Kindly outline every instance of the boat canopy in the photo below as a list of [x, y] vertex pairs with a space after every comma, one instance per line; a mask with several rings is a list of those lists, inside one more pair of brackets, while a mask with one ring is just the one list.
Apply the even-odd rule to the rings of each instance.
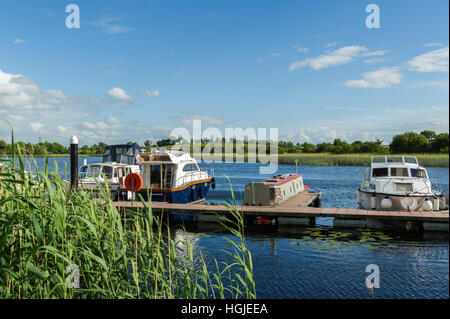
[[140, 146], [124, 144], [120, 144], [118, 145], [110, 145], [106, 147], [103, 156], [102, 163], [112, 162], [121, 163], [131, 165], [136, 165], [136, 157], [140, 152]]

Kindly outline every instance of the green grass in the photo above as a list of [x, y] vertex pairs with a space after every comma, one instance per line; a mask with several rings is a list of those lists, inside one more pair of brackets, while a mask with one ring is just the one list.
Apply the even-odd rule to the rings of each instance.
[[[53, 174], [47, 171], [34, 171], [33, 178], [27, 177], [23, 163], [20, 149], [15, 148], [10, 161], [2, 160], [6, 164], [0, 168], [0, 298], [239, 298], [256, 298], [256, 293], [251, 256], [245, 241], [242, 213], [236, 210], [236, 205], [227, 204], [231, 215], [223, 219], [224, 226], [233, 236], [227, 239], [231, 246], [226, 251], [229, 263], [215, 261], [214, 269], [210, 270], [202, 256], [199, 263], [194, 256], [194, 249], [188, 241], [175, 241], [164, 218], [152, 214], [151, 205], [135, 211], [119, 212], [110, 200], [108, 185], [100, 190], [103, 202], [93, 200], [92, 195], [79, 190], [70, 191], [65, 182], [59, 177], [58, 170]], [[80, 276], [79, 289], [72, 288], [65, 283], [72, 273], [71, 265], [78, 267]], [[19, 164], [15, 166], [16, 157]]]
[[[371, 158], [372, 154], [340, 154], [318, 153], [302, 153], [298, 154], [279, 154], [279, 164], [290, 164], [295, 165], [295, 160], [298, 160], [299, 165], [331, 166], [366, 166], [370, 165]], [[416, 156], [421, 166], [428, 167], [449, 167], [449, 154], [405, 154], [405, 156]]]

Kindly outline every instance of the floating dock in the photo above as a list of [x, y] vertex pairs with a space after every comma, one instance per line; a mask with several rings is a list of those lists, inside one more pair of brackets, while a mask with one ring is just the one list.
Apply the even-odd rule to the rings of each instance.
[[[238, 205], [237, 209], [242, 212], [247, 221], [251, 220], [257, 217], [272, 218], [276, 219], [276, 225], [293, 225], [310, 226], [315, 225], [315, 217], [334, 217], [334, 226], [350, 228], [355, 227], [363, 227], [383, 229], [425, 230], [442, 231], [448, 232], [449, 211], [384, 211], [357, 209], [309, 207], [321, 198], [321, 192], [303, 192], [276, 206], [244, 206]], [[221, 220], [216, 216], [229, 214], [227, 207], [220, 205], [192, 204], [177, 204], [157, 202], [148, 203], [154, 213], [169, 212], [181, 212], [190, 214], [197, 217], [196, 220], [206, 222], [216, 222]], [[140, 202], [123, 201], [121, 202], [113, 202], [116, 207], [124, 209], [143, 208], [144, 204]]]

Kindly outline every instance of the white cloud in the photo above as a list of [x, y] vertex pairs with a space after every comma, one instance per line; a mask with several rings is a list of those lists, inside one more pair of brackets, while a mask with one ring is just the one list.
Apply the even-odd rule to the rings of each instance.
[[24, 43], [24, 40], [20, 38], [16, 38], [18, 39], [15, 39], [13, 43], [17, 45], [17, 44], [21, 44]]
[[91, 23], [93, 26], [102, 28], [105, 33], [111, 34], [124, 33], [129, 32], [133, 30], [134, 29], [125, 25], [118, 24], [114, 23], [120, 21], [120, 18], [117, 16], [108, 16]]
[[434, 50], [424, 54], [415, 57], [410, 61], [408, 62], [410, 69], [419, 72], [449, 72], [449, 46], [441, 49]]
[[31, 129], [35, 132], [40, 132], [42, 130], [43, 126], [41, 123], [37, 122], [32, 122], [30, 123]]
[[306, 54], [309, 50], [308, 48], [304, 47], [298, 47], [300, 48], [296, 48], [296, 50], [297, 52]]
[[125, 92], [122, 88], [114, 87], [113, 88], [107, 91], [107, 95], [125, 101], [132, 100], [132, 97]]
[[328, 48], [333, 47], [338, 45], [342, 43], [343, 42], [332, 42], [325, 44], [325, 46], [323, 47]]
[[154, 91], [149, 90], [145, 90], [145, 94], [152, 97], [158, 97], [160, 96], [160, 92], [157, 90], [152, 90]]
[[379, 51], [374, 51], [362, 53], [361, 56], [365, 57], [368, 56], [366, 57], [375, 56], [381, 56], [387, 53], [387, 51], [385, 50], [377, 50]]
[[65, 133], [69, 130], [68, 129], [60, 125], [58, 126], [57, 127], [58, 131], [61, 133]]
[[399, 84], [403, 76], [399, 71], [399, 68], [395, 67], [390, 68], [383, 68], [377, 71], [369, 72], [363, 74], [363, 79], [357, 80], [351, 80], [347, 81], [345, 85], [348, 87], [369, 88], [381, 88], [388, 87], [394, 84]]
[[363, 61], [364, 63], [369, 64], [374, 64], [382, 62], [389, 60], [385, 58], [373, 58], [371, 59], [367, 59]]
[[429, 47], [438, 46], [442, 46], [442, 43], [436, 42], [434, 43], [428, 43], [423, 46], [425, 47]]
[[[291, 71], [304, 67], [308, 66], [315, 70], [317, 70], [333, 66], [336, 66], [348, 63], [352, 61], [356, 58], [362, 56], [368, 56], [371, 52], [367, 48], [363, 46], [356, 45], [354, 46], [349, 46], [343, 47], [328, 53], [323, 54], [315, 58], [310, 58], [292, 63], [289, 67], [289, 71]], [[379, 55], [381, 51], [374, 51]]]

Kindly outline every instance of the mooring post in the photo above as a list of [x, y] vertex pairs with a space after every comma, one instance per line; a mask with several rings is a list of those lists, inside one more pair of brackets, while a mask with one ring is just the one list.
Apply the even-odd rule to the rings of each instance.
[[74, 134], [71, 139], [70, 148], [70, 166], [71, 176], [70, 174], [71, 182], [71, 189], [74, 189], [78, 187], [78, 139]]

